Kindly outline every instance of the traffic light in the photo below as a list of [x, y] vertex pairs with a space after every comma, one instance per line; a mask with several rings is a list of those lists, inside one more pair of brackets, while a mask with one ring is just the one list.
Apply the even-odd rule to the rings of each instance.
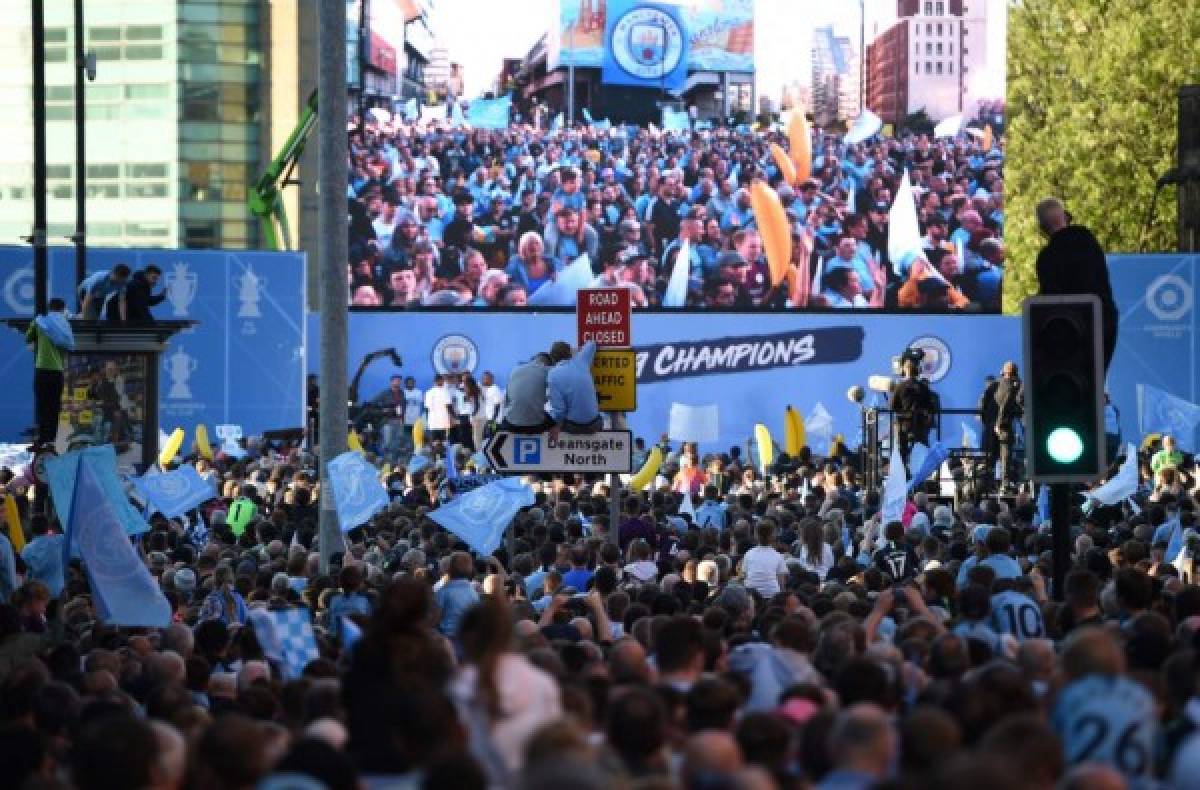
[[1024, 304], [1023, 327], [1026, 372], [1025, 385], [1026, 451], [1031, 479], [1046, 483], [1092, 483], [1105, 472], [1104, 449], [1104, 383], [1100, 302], [1095, 296], [1074, 296], [1041, 296], [1029, 298]]

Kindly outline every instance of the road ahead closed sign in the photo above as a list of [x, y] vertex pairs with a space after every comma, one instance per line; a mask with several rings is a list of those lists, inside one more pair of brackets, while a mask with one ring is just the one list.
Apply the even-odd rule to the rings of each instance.
[[484, 450], [490, 464], [501, 474], [546, 473], [632, 473], [632, 434], [628, 431], [603, 431], [586, 435], [561, 434], [554, 440], [547, 434], [519, 434], [500, 431], [495, 434]]
[[593, 340], [599, 348], [624, 348], [632, 345], [631, 330], [631, 294], [629, 289], [618, 287], [580, 289], [577, 293], [577, 337], [579, 346]]

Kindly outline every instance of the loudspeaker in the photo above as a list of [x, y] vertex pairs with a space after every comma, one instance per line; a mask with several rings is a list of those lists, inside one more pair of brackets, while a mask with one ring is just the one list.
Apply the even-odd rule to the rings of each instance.
[[1200, 85], [1187, 85], [1181, 87], [1178, 94], [1179, 106], [1177, 163], [1180, 180], [1177, 190], [1178, 248], [1180, 252], [1200, 252]]

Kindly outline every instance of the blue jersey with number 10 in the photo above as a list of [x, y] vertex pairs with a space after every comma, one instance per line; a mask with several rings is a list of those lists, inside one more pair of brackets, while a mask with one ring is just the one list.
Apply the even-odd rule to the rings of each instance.
[[991, 628], [998, 633], [1011, 635], [1019, 641], [1044, 637], [1046, 633], [1043, 616], [1040, 608], [1035, 601], [1024, 594], [1009, 590], [993, 595], [991, 601]]
[[1099, 762], [1111, 765], [1128, 778], [1148, 777], [1152, 775], [1157, 723], [1153, 696], [1141, 685], [1125, 677], [1091, 675], [1071, 683], [1061, 692], [1056, 700], [1052, 716], [1054, 727], [1062, 738], [1068, 763]]

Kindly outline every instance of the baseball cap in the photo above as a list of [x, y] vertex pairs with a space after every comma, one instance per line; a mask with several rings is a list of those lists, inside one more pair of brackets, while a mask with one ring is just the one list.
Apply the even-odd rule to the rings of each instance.
[[749, 265], [745, 258], [735, 251], [725, 251], [720, 254], [717, 259], [717, 264], [718, 268], [724, 266], [744, 266]]

